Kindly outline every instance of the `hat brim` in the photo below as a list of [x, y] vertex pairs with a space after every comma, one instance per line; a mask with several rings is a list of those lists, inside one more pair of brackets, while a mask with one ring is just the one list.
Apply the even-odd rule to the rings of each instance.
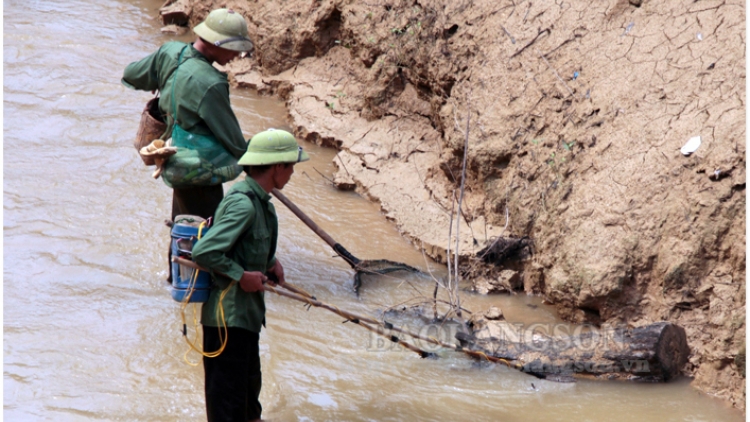
[[[203, 22], [193, 28], [193, 32], [200, 37], [212, 44], [224, 40], [226, 36], [215, 31], [208, 27], [205, 22]], [[248, 38], [243, 40], [239, 40], [223, 43], [218, 47], [225, 49], [234, 51], [245, 52], [251, 51], [254, 49], [253, 44]]]
[[238, 162], [239, 165], [248, 165], [253, 166], [279, 164], [296, 163], [308, 161], [310, 159], [308, 154], [303, 150], [296, 149], [283, 152], [264, 152], [248, 151], [242, 156]]

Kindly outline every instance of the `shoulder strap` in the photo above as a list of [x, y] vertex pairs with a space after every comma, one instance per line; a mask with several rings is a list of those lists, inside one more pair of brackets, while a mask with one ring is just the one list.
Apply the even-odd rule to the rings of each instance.
[[[231, 248], [227, 251], [227, 255], [228, 253], [233, 252], [238, 242], [246, 237], [253, 228], [249, 228], [241, 234], [235, 241]], [[242, 194], [248, 197], [251, 202], [255, 203], [254, 201], [257, 197], [254, 192], [250, 191], [235, 191], [230, 193], [230, 195], [235, 194]]]
[[186, 50], [189, 46], [189, 44], [183, 47], [178, 58], [178, 62], [173, 72], [174, 75], [171, 88], [172, 92], [171, 94], [172, 116], [172, 121], [173, 125], [176, 124], [176, 112], [175, 89], [175, 83], [177, 78], [177, 74], [180, 66], [183, 62], [182, 59]]
[[252, 191], [244, 191], [246, 192], [239, 191], [235, 191], [229, 194], [243, 194], [247, 196], [251, 201], [256, 198], [257, 198], [254, 192]]

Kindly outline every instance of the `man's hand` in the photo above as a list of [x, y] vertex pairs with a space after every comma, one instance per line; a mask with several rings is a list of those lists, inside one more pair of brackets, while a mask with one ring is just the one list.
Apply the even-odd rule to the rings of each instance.
[[261, 291], [264, 291], [263, 283], [269, 280], [263, 273], [256, 271], [251, 272], [249, 271], [245, 271], [242, 276], [239, 282], [240, 286], [242, 290], [249, 293]]
[[272, 267], [267, 270], [267, 274], [268, 273], [275, 275], [277, 280], [272, 281], [279, 284], [285, 284], [284, 270], [282, 265], [277, 258], [275, 263]]

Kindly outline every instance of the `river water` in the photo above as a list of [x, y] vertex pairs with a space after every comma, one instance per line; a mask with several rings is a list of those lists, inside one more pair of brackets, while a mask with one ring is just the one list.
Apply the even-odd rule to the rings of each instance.
[[[4, 418], [12, 421], [43, 420], [68, 421], [109, 420], [180, 421], [205, 419], [201, 367], [188, 364], [199, 360], [181, 336], [181, 306], [170, 298], [166, 278], [165, 250], [170, 234], [163, 222], [170, 214], [170, 191], [145, 168], [131, 146], [140, 110], [150, 94], [127, 90], [119, 82], [123, 68], [171, 38], [159, 32], [158, 11], [161, 0], [4, 1], [4, 279], [3, 288]], [[463, 356], [441, 350], [439, 359], [422, 359], [410, 352], [390, 347], [362, 329], [326, 311], [268, 294], [268, 326], [261, 336], [264, 417], [273, 420], [493, 420], [655, 420], [726, 421], [743, 420], [740, 412], [691, 388], [688, 380], [664, 384], [580, 381], [572, 385], [542, 381], [504, 367], [477, 363]], [[367, 279], [358, 299], [352, 291], [352, 272], [329, 248], [279, 203], [280, 224], [279, 257], [285, 265], [289, 280], [333, 305], [358, 313], [377, 316], [390, 309], [389, 318], [417, 326], [419, 320], [407, 316], [415, 299], [432, 291], [428, 278], [398, 276]], [[332, 175], [334, 151], [305, 144], [313, 160], [300, 165], [285, 192], [321, 226], [359, 258], [398, 260], [444, 276], [445, 269], [427, 262], [381, 214], [377, 206], [354, 194], [336, 191], [325, 178]], [[284, 104], [246, 91], [232, 91], [232, 101], [246, 136], [269, 127], [286, 128]], [[463, 305], [480, 311], [495, 303], [511, 322], [559, 322], [553, 311], [536, 298], [520, 296], [487, 298], [464, 293]], [[185, 310], [192, 337], [194, 306]]]

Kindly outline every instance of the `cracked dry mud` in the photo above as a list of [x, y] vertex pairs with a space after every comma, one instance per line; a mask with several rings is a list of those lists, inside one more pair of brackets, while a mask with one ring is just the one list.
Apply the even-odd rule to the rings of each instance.
[[[469, 145], [461, 252], [466, 264], [473, 265], [472, 256], [497, 235], [528, 236], [534, 241], [534, 254], [516, 265], [526, 290], [556, 304], [561, 315], [570, 321], [621, 322], [636, 326], [663, 320], [685, 327], [692, 353], [684, 374], [694, 377], [694, 386], [744, 409], [745, 279], [745, 3], [738, 0], [665, 1], [625, 0], [548, 2], [471, 0], [374, 0], [366, 3], [337, 0], [271, 2], [213, 1], [194, 1], [191, 24], [199, 22], [212, 7], [231, 6], [248, 17], [256, 49], [254, 58], [230, 64], [234, 84], [284, 99], [288, 107], [291, 127], [299, 137], [338, 149], [336, 182], [343, 188], [353, 189], [380, 203], [384, 212], [414, 244], [444, 262], [452, 199], [458, 185], [468, 116]], [[702, 137], [702, 145], [689, 157], [679, 150], [693, 135]], [[479, 284], [508, 269], [484, 267], [475, 282]]]

